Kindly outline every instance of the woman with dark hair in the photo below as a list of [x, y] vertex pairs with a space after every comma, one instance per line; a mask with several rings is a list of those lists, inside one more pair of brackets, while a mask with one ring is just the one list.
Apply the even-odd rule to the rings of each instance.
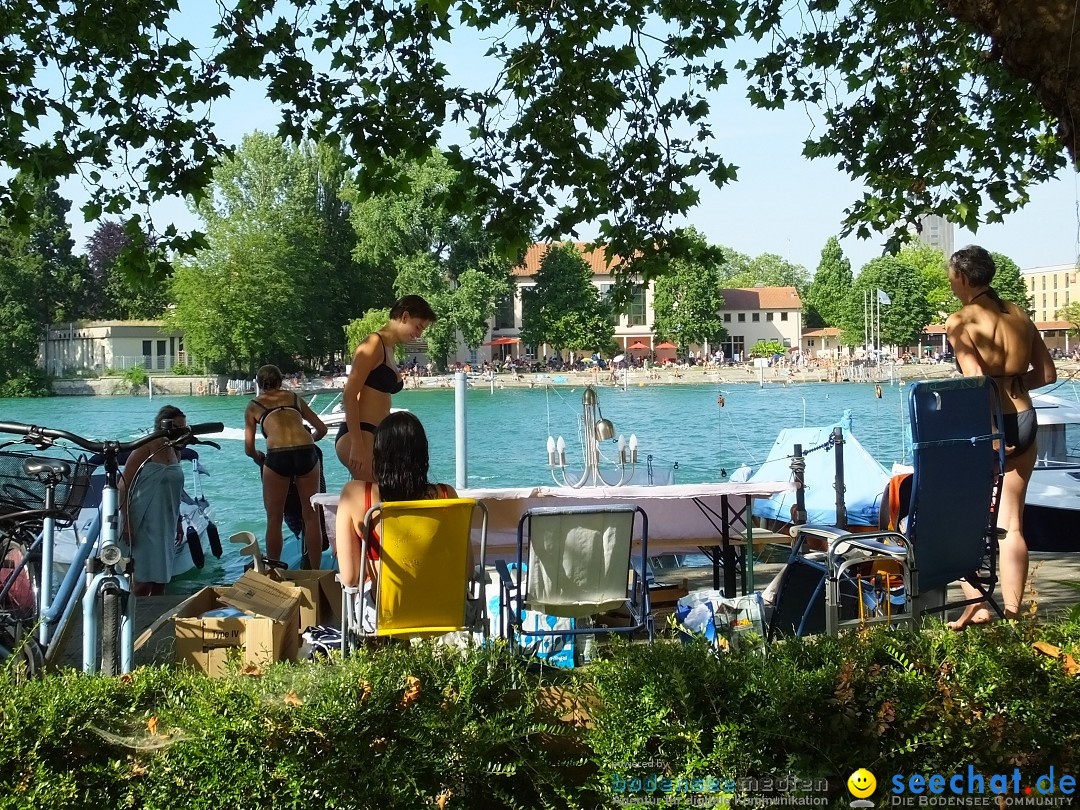
[[[245, 413], [245, 451], [261, 468], [264, 505], [267, 517], [265, 542], [268, 559], [280, 559], [283, 546], [282, 522], [290, 485], [295, 482], [301, 506], [308, 563], [312, 569], [319, 569], [322, 553], [322, 530], [310, 498], [319, 492], [321, 476], [321, 457], [315, 443], [326, 434], [328, 428], [297, 393], [282, 389], [283, 377], [275, 365], [263, 365], [255, 377], [260, 392], [249, 404]], [[267, 444], [265, 453], [256, 449], [255, 427], [260, 428]], [[312, 427], [310, 432], [305, 421]]]
[[391, 308], [388, 323], [361, 342], [355, 350], [343, 394], [345, 416], [335, 441], [335, 449], [340, 461], [345, 465], [353, 479], [373, 481], [372, 458], [375, 431], [381, 421], [390, 413], [391, 396], [403, 388], [403, 379], [394, 359], [394, 351], [398, 346], [419, 339], [427, 327], [438, 318], [429, 305], [421, 296], [409, 295], [398, 300]]
[[[1006, 453], [1004, 477], [996, 524], [1006, 532], [999, 542], [1001, 592], [1005, 617], [1014, 618], [1019, 613], [1028, 571], [1028, 552], [1023, 533], [1023, 512], [1027, 489], [1036, 459], [1037, 420], [1029, 391], [1056, 382], [1056, 369], [1044, 341], [1025, 311], [1013, 303], [1002, 300], [990, 285], [996, 271], [993, 257], [983, 247], [969, 246], [955, 252], [950, 259], [948, 273], [952, 290], [963, 306], [947, 319], [945, 326], [959, 369], [964, 376], [989, 376], [996, 382], [1001, 400]], [[988, 622], [991, 614], [982, 603], [968, 606], [957, 620], [948, 624], [953, 630]], [[978, 591], [964, 583], [965, 595], [976, 599]]]
[[[133, 562], [133, 591], [136, 596], [162, 595], [172, 578], [184, 477], [180, 462], [180, 449], [162, 437], [130, 452], [117, 485], [123, 523], [122, 537], [129, 545]], [[178, 407], [167, 405], [159, 410], [154, 422], [154, 431], [186, 426], [186, 416]]]
[[[340, 574], [346, 585], [355, 586], [360, 582], [363, 567], [360, 559], [362, 530], [365, 516], [370, 507], [381, 502], [454, 498], [458, 497], [454, 488], [447, 484], [434, 484], [429, 481], [429, 449], [426, 434], [418, 418], [409, 412], [400, 411], [388, 415], [380, 424], [375, 434], [374, 449], [374, 472], [377, 482], [351, 481], [345, 484], [339, 502], [336, 521], [337, 551]], [[374, 578], [374, 563], [378, 561], [378, 547], [375, 537], [369, 541], [369, 572]]]

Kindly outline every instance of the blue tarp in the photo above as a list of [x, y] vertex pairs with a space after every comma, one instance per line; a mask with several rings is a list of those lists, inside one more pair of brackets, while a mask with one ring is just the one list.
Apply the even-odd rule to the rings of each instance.
[[[844, 446], [845, 503], [848, 525], [878, 526], [878, 506], [890, 474], [862, 447], [850, 431], [850, 416], [845, 412], [845, 418], [839, 423], [843, 430]], [[805, 473], [807, 522], [813, 524], [834, 525], [836, 520], [835, 469], [835, 448], [817, 450], [805, 455], [806, 469]], [[834, 426], [813, 428], [795, 428], [782, 430], [771, 448], [767, 459], [750, 477], [751, 481], [791, 480], [790, 460], [795, 444], [801, 444], [804, 453], [826, 441], [832, 433]], [[755, 498], [753, 512], [759, 518], [790, 522], [795, 492], [782, 492], [768, 499]]]

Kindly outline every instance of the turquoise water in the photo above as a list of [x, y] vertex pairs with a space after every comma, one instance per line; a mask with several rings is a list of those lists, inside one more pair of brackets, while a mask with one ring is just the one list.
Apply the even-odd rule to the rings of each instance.
[[[753, 467], [763, 461], [781, 428], [833, 424], [847, 408], [853, 412], [854, 432], [866, 449], [886, 467], [903, 456], [901, 420], [905, 387], [884, 385], [882, 399], [876, 398], [872, 384], [785, 384], [635, 386], [598, 388], [600, 409], [620, 433], [639, 437], [639, 461], [644, 464], [650, 454], [655, 469], [676, 467], [677, 483], [722, 481], [743, 462]], [[583, 387], [562, 386], [543, 389], [470, 389], [467, 402], [469, 487], [502, 487], [552, 484], [545, 447], [548, 435], [565, 437], [568, 461], [581, 457], [579, 431]], [[176, 397], [170, 398], [56, 397], [42, 400], [0, 400], [0, 421], [18, 421], [66, 430], [96, 439], [127, 439], [149, 428], [159, 407], [172, 403], [184, 410], [190, 423], [220, 421], [230, 428], [242, 429], [247, 397]], [[258, 469], [244, 454], [242, 441], [222, 440], [222, 450], [201, 449], [202, 460], [210, 475], [201, 481], [223, 538], [242, 529], [263, 536], [264, 518]], [[433, 479], [455, 483], [454, 391], [450, 389], [404, 391], [394, 397], [394, 406], [409, 409], [423, 421], [430, 440]], [[223, 563], [208, 556], [206, 567], [174, 582], [170, 589], [183, 593], [228, 577]], [[347, 477], [327, 438], [323, 443], [328, 491], [339, 491]], [[315, 409], [331, 398], [323, 394], [315, 404]], [[718, 407], [717, 396], [723, 392], [726, 406]], [[227, 549], [223, 561], [227, 564], [234, 549]]]

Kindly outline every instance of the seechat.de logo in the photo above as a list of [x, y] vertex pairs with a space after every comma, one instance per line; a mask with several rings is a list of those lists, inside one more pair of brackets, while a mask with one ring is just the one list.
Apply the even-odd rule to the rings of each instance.
[[877, 784], [875, 776], [868, 769], [860, 768], [851, 774], [847, 782], [849, 792], [857, 799], [849, 804], [853, 808], [866, 808], [873, 807], [873, 802], [867, 799], [875, 792]]

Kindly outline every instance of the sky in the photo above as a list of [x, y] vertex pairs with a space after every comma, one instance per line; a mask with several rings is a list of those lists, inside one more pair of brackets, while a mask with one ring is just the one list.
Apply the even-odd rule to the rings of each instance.
[[[739, 167], [737, 181], [719, 189], [703, 182], [699, 206], [674, 224], [694, 225], [712, 243], [727, 246], [752, 257], [768, 252], [815, 271], [824, 242], [840, 233], [844, 209], [859, 197], [863, 189], [827, 160], [810, 161], [801, 155], [802, 142], [812, 133], [812, 121], [801, 107], [777, 111], [757, 110], [746, 99], [733, 71], [732, 83], [714, 105], [715, 146], [725, 159]], [[1073, 169], [1065, 168], [1057, 179], [1031, 189], [1031, 203], [999, 224], [982, 226], [976, 235], [957, 227], [954, 246], [977, 243], [1010, 257], [1023, 269], [1076, 262], [1080, 256], [1080, 180]], [[213, 113], [219, 139], [235, 144], [252, 131], [274, 132], [280, 116], [256, 82], [237, 83], [232, 98], [216, 103]], [[494, 65], [482, 56], [484, 48], [453, 43], [446, 57], [453, 78], [467, 85], [490, 82]], [[151, 210], [159, 232], [171, 223], [186, 231], [199, 226], [183, 200], [165, 200]], [[846, 236], [840, 243], [855, 272], [882, 252], [885, 235], [866, 240]], [[83, 222], [79, 206], [89, 197], [76, 181], [62, 184], [61, 193], [73, 201], [70, 224], [80, 252], [94, 227]], [[173, 31], [199, 41], [194, 28], [205, 21], [196, 3], [181, 14]], [[596, 235], [583, 226], [579, 237], [586, 240]]]

